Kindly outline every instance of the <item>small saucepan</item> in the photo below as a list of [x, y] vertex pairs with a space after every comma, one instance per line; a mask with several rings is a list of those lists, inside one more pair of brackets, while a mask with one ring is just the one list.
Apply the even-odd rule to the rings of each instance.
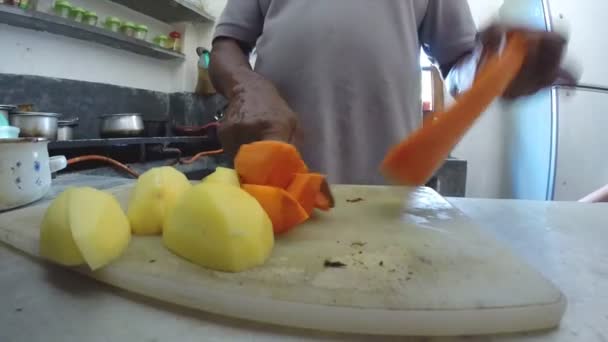
[[100, 118], [100, 136], [103, 138], [116, 138], [139, 137], [143, 135], [144, 131], [144, 122], [140, 113], [125, 113], [123, 114], [114, 114], [102, 115]]
[[59, 120], [58, 123], [57, 140], [61, 141], [74, 140], [74, 130], [78, 125], [78, 118], [73, 118], [66, 120]]

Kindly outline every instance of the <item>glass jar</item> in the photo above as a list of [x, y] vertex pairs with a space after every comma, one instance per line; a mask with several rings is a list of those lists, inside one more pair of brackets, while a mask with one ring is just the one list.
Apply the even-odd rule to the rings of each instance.
[[160, 35], [154, 38], [154, 43], [163, 48], [167, 48], [168, 37], [165, 35]]
[[148, 31], [148, 27], [145, 25], [136, 25], [135, 28], [135, 38], [143, 40], [146, 40]]
[[118, 33], [120, 30], [121, 25], [121, 21], [120, 19], [116, 17], [111, 16], [106, 18], [105, 25], [106, 28], [111, 31], [114, 32]]
[[91, 11], [86, 11], [84, 15], [84, 23], [88, 24], [89, 25], [96, 26], [98, 21], [98, 17], [96, 13]]
[[73, 20], [77, 22], [82, 23], [84, 18], [84, 15], [86, 11], [84, 8], [78, 7], [74, 7], [76, 8], [72, 8], [70, 12], [70, 16], [72, 19]]
[[132, 37], [136, 36], [135, 35], [135, 24], [132, 22], [127, 22], [129, 21], [125, 22], [124, 22], [121, 27], [121, 32], [127, 36]]
[[170, 35], [171, 39], [169, 48], [175, 51], [180, 52], [181, 52], [181, 35], [179, 32], [175, 31], [174, 31], [170, 33]]
[[72, 6], [68, 1], [64, 0], [57, 0], [54, 4], [53, 9], [56, 15], [57, 15], [66, 19], [70, 17], [70, 13], [72, 9]]

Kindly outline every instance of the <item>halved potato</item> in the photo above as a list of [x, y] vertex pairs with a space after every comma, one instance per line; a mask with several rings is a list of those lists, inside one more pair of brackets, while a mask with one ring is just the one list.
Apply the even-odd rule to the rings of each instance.
[[133, 191], [129, 202], [127, 214], [134, 235], [161, 235], [163, 222], [175, 205], [179, 197], [187, 190], [191, 188], [191, 184], [185, 175], [172, 167], [161, 167], [151, 169], [140, 176]]
[[270, 255], [274, 242], [272, 224], [269, 218], [256, 199], [240, 188], [235, 186], [215, 183], [202, 183], [187, 191], [177, 204], [165, 223], [163, 230], [163, 242], [174, 253], [201, 266], [216, 270], [232, 272], [240, 272], [254, 267], [263, 264]]
[[59, 195], [51, 204], [46, 212], [41, 226], [40, 247], [40, 255], [52, 261], [67, 266], [77, 266], [85, 263], [93, 270], [99, 269], [119, 257], [129, 244], [131, 234], [128, 220], [116, 199], [110, 194], [91, 188], [72, 188]]
[[233, 169], [221, 167], [217, 167], [215, 171], [209, 175], [205, 177], [202, 181], [204, 183], [215, 183], [231, 185], [239, 187], [240, 185], [240, 181], [237, 172]]

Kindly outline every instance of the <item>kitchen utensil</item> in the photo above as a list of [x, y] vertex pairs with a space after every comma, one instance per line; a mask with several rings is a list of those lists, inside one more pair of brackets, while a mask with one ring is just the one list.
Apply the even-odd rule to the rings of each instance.
[[59, 120], [58, 123], [57, 139], [58, 141], [62, 141], [73, 140], [74, 136], [74, 129], [78, 124], [78, 118], [71, 118], [73, 119], [65, 120]]
[[481, 70], [471, 89], [460, 96], [454, 105], [448, 111], [431, 115], [420, 129], [390, 151], [382, 163], [381, 170], [386, 177], [405, 185], [423, 185], [429, 180], [463, 136], [470, 128], [485, 109], [493, 102], [495, 98], [502, 95], [520, 70], [527, 52], [527, 45], [524, 37], [514, 33], [510, 38], [505, 49], [500, 55], [492, 56]]
[[103, 138], [115, 138], [136, 137], [141, 136], [144, 132], [144, 123], [140, 114], [134, 113], [125, 113], [123, 114], [114, 114], [104, 115], [100, 117], [101, 121], [100, 126], [100, 136]]
[[18, 138], [20, 130], [18, 127], [8, 126], [0, 126], [0, 139], [14, 139]]
[[[101, 281], [138, 294], [193, 308], [245, 319], [311, 329], [373, 334], [410, 335], [468, 335], [525, 331], [555, 327], [564, 313], [565, 299], [557, 288], [488, 235], [488, 230], [482, 229], [428, 187], [413, 191], [404, 205], [403, 195], [408, 189], [392, 187], [339, 186], [333, 189], [337, 205], [331, 213], [315, 213], [315, 218], [288, 234], [276, 239], [272, 255], [265, 265], [242, 273], [231, 274], [206, 270], [176, 256], [165, 248], [160, 237], [135, 237], [122, 257], [99, 272], [85, 272], [83, 267], [75, 269]], [[39, 225], [48, 203], [0, 215], [0, 239], [15, 247], [33, 255], [38, 255]], [[110, 190], [126, 209], [132, 186]]]
[[9, 119], [11, 125], [20, 128], [20, 137], [39, 137], [51, 140], [56, 140], [57, 135], [58, 121], [59, 114], [54, 113], [34, 112], [14, 112], [10, 114]]
[[17, 107], [10, 105], [0, 105], [0, 126], [8, 126], [9, 124], [9, 114], [14, 111]]
[[144, 133], [146, 137], [165, 137], [167, 133], [167, 124], [168, 124], [167, 120], [144, 120]]
[[51, 173], [64, 169], [68, 165], [65, 156], [49, 157], [47, 149], [48, 140], [40, 138], [20, 138], [18, 139], [0, 139], [0, 190], [0, 211], [15, 208], [38, 200], [49, 192], [51, 181]]

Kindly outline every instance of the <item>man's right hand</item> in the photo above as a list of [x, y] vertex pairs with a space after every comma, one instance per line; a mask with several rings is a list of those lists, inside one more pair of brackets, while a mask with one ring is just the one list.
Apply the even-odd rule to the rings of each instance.
[[229, 101], [229, 105], [221, 122], [219, 130], [219, 137], [226, 154], [233, 158], [241, 145], [262, 140], [276, 140], [292, 143], [297, 127], [297, 116], [282, 98], [273, 84], [254, 72], [248, 71], [249, 75], [243, 78], [232, 90], [232, 96]]
[[248, 61], [247, 54], [251, 49], [230, 38], [217, 38], [213, 43], [210, 72], [215, 88], [229, 100], [229, 105], [221, 122], [219, 133], [219, 137], [226, 154], [233, 159], [241, 145], [262, 140], [277, 140], [292, 143], [294, 138], [297, 126], [297, 115], [293, 112], [272, 83], [253, 71]]

